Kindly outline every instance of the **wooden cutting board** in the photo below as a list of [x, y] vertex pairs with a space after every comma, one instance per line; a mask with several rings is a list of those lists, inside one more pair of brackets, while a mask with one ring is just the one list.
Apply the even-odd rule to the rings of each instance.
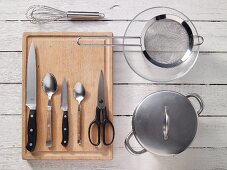
[[[106, 146], [102, 144], [97, 147], [90, 144], [88, 137], [88, 127], [91, 121], [94, 119], [97, 102], [98, 86], [98, 82], [100, 71], [103, 70], [104, 76], [106, 104], [109, 115], [109, 119], [113, 121], [112, 106], [112, 47], [96, 46], [79, 46], [76, 42], [76, 36], [83, 35], [89, 35], [112, 36], [112, 33], [75, 33], [77, 32], [67, 33], [62, 32], [54, 33], [48, 33], [35, 32], [31, 33], [24, 33], [23, 40], [22, 94], [22, 159], [87, 159], [108, 160], [112, 159], [112, 145]], [[27, 126], [29, 110], [27, 108], [25, 104], [26, 80], [26, 73], [27, 61], [30, 45], [33, 40], [36, 49], [37, 75], [37, 142], [35, 150], [32, 152], [27, 151], [25, 147], [27, 142]], [[53, 95], [52, 102], [52, 119], [53, 147], [50, 149], [46, 147], [46, 135], [47, 113], [47, 96], [43, 91], [41, 85], [42, 79], [46, 73], [53, 73], [57, 80], [58, 86], [57, 93]], [[60, 108], [61, 100], [61, 87], [64, 77], [68, 82], [69, 121], [69, 139], [68, 146], [64, 148], [61, 144], [62, 136], [62, 117], [63, 113]], [[73, 88], [77, 81], [83, 82], [86, 92], [85, 100], [82, 103], [82, 145], [77, 145], [77, 109], [78, 105], [73, 96]], [[82, 40], [88, 43], [111, 43], [112, 39], [97, 39], [95, 40]], [[111, 137], [109, 127], [108, 132], [108, 137]]]

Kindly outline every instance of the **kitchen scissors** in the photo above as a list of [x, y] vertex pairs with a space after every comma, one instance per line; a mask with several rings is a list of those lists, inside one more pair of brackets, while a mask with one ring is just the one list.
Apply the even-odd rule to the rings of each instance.
[[[106, 145], [110, 145], [112, 144], [114, 139], [115, 133], [114, 127], [111, 121], [109, 120], [107, 111], [105, 103], [104, 90], [103, 72], [101, 70], [100, 74], [98, 88], [98, 98], [96, 110], [96, 115], [94, 120], [90, 123], [88, 131], [89, 140], [92, 145], [97, 146], [101, 143], [101, 126], [102, 128], [102, 132], [103, 144]], [[107, 142], [106, 136], [106, 129], [109, 125], [112, 131], [112, 138], [110, 142]], [[93, 129], [96, 127], [98, 131], [98, 136], [97, 142], [94, 142], [92, 139], [92, 135]], [[102, 112], [102, 117], [101, 115]]]

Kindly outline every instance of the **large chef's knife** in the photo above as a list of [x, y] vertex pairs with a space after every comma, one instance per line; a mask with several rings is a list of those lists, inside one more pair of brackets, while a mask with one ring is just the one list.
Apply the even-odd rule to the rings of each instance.
[[26, 106], [29, 108], [30, 112], [29, 110], [28, 127], [28, 132], [27, 130], [28, 135], [26, 148], [28, 151], [32, 151], [35, 149], [36, 143], [37, 132], [36, 121], [36, 60], [35, 47], [33, 41], [30, 46], [30, 50], [29, 51], [27, 67], [26, 84]]
[[67, 82], [64, 78], [64, 80], [62, 84], [61, 99], [61, 109], [63, 110], [62, 127], [62, 140], [61, 144], [64, 146], [67, 146], [68, 142], [69, 131], [68, 126], [68, 101], [67, 86]]

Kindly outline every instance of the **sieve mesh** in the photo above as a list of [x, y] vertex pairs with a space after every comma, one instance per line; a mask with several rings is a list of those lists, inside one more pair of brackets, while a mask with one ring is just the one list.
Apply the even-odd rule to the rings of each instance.
[[163, 65], [175, 66], [181, 63], [181, 60], [184, 56], [189, 47], [189, 37], [187, 32], [183, 26], [179, 23], [173, 20], [169, 19], [162, 19], [164, 20], [159, 20], [151, 24], [146, 31], [144, 37], [144, 45], [146, 52], [150, 58], [149, 60], [152, 60], [158, 64]]

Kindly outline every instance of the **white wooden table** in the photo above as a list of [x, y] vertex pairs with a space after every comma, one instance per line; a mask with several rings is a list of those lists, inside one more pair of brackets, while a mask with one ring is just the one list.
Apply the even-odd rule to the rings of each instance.
[[[0, 169], [114, 169], [152, 169], [156, 170], [161, 169], [227, 169], [227, 0], [184, 0], [180, 1], [174, 0], [129, 0], [125, 1], [115, 0], [110, 1], [102, 0], [95, 0], [91, 1], [87, 0], [43, 1], [42, 0], [32, 1], [16, 0], [18, 1], [1, 0], [0, 3]], [[201, 48], [201, 52], [197, 62], [192, 70], [184, 77], [173, 82], [163, 84], [155, 84], [139, 77], [130, 69], [125, 60], [121, 49], [115, 49], [113, 59], [113, 72], [114, 82], [113, 86], [114, 122], [116, 130], [116, 137], [114, 143], [114, 157], [112, 161], [26, 161], [21, 159], [21, 94], [22, 40], [22, 33], [26, 31], [65, 31], [69, 32], [82, 31], [109, 31], [114, 33], [114, 35], [123, 35], [125, 29], [130, 20], [136, 14], [142, 10], [153, 6], [167, 6], [175, 8], [181, 11], [192, 19], [199, 33], [204, 37], [205, 41]], [[180, 155], [168, 157], [162, 157], [147, 153], [139, 156], [132, 156], [125, 150], [123, 142], [125, 137], [131, 129], [131, 117], [134, 109], [139, 101], [149, 94], [160, 89], [174, 90], [184, 94], [195, 92], [201, 95], [205, 103], [205, 109], [199, 120], [198, 132], [196, 138], [190, 147]], [[27, 21], [24, 14], [26, 10], [31, 4], [44, 4], [64, 10], [100, 11], [105, 13], [107, 20], [95, 22], [77, 21], [72, 22], [68, 21], [60, 21], [42, 25], [34, 25]], [[138, 147], [134, 141], [134, 146]]]

